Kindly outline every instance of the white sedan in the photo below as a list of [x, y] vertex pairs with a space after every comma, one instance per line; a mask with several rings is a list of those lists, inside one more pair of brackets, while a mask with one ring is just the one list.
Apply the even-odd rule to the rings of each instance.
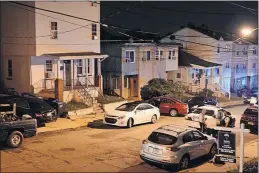
[[160, 112], [158, 108], [153, 106], [153, 105], [147, 103], [137, 102], [133, 102], [131, 103], [127, 103], [123, 104], [115, 109], [115, 110], [106, 114], [103, 121], [104, 124], [118, 126], [131, 128], [133, 125], [147, 123], [149, 122], [154, 123], [160, 118]]
[[229, 121], [233, 120], [234, 118], [230, 113], [223, 109], [219, 107], [210, 105], [205, 105], [207, 106], [203, 106], [199, 107], [193, 111], [193, 112], [186, 115], [185, 118], [187, 120], [191, 120], [197, 122], [199, 121], [199, 116], [202, 111], [202, 110], [206, 110], [205, 115], [206, 123], [208, 127], [212, 127], [219, 126], [220, 124], [220, 122], [217, 116], [219, 111], [225, 112], [227, 114], [232, 118], [230, 119], [226, 119]]

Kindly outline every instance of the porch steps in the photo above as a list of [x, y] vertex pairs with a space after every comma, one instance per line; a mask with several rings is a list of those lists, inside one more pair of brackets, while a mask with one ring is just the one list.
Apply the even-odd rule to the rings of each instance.
[[98, 103], [94, 103], [93, 108], [93, 112], [97, 114], [100, 113], [104, 113], [105, 111], [102, 104]]

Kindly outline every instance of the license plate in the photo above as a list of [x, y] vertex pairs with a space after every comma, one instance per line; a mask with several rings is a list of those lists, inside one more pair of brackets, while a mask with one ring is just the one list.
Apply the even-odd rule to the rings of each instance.
[[155, 154], [162, 154], [162, 150], [160, 149], [155, 148], [151, 147], [149, 147], [149, 152]]
[[249, 125], [254, 125], [254, 123], [252, 122], [248, 122]]

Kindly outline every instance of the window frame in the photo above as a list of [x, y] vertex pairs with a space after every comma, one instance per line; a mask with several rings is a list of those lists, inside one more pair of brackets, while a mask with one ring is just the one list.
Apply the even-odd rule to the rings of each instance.
[[[136, 55], [135, 50], [125, 50], [126, 63], [135, 63], [136, 61]], [[132, 51], [133, 53], [133, 60], [135, 61], [129, 61], [128, 59], [132, 60], [131, 59], [131, 54], [130, 54]], [[129, 53], [128, 55], [129, 55], [129, 59], [128, 57], [127, 59], [127, 53]]]
[[[83, 75], [83, 60], [82, 59], [78, 59], [77, 62], [77, 75]], [[80, 74], [78, 69], [81, 69], [81, 73]]]
[[[145, 50], [144, 53], [142, 60], [143, 61], [150, 61], [151, 59], [151, 51], [149, 50]], [[148, 56], [149, 54], [149, 58]], [[149, 52], [149, 53], [148, 54], [148, 52]]]
[[87, 72], [88, 76], [92, 76], [92, 63], [91, 59], [87, 59]]
[[170, 60], [175, 59], [175, 50], [169, 50], [168, 60], [169, 59]]
[[92, 33], [91, 31], [92, 35], [92, 40], [96, 40], [95, 37], [97, 37], [97, 24], [96, 23], [92, 23], [91, 25], [91, 29]]
[[[119, 81], [118, 81], [118, 77], [114, 77], [112, 78], [112, 87], [114, 90], [119, 89]], [[115, 83], [114, 82], [115, 81]], [[115, 85], [114, 84], [115, 84]]]
[[[58, 23], [55, 21], [51, 21], [50, 24], [50, 30], [51, 34], [50, 35], [51, 39], [56, 40], [58, 39]], [[53, 25], [54, 24], [56, 25]]]
[[[124, 88], [129, 88], [129, 77], [125, 76], [124, 77]], [[126, 84], [126, 85], [125, 86], [125, 84]]]
[[[52, 60], [46, 60], [45, 63], [45, 72], [53, 72], [53, 64]], [[47, 67], [50, 66], [51, 65], [51, 67]], [[49, 62], [51, 63], [48, 63]]]
[[8, 64], [8, 74], [7, 72], [8, 77], [13, 77], [13, 72], [12, 68], [13, 70], [13, 65], [12, 60], [9, 59], [7, 62]]

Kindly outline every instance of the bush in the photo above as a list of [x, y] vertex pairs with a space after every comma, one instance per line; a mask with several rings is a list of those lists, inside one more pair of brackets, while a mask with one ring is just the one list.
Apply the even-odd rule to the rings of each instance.
[[[253, 158], [253, 159], [244, 163], [243, 168], [244, 168], [243, 172], [246, 173], [258, 172], [258, 158]], [[237, 173], [239, 172], [239, 168], [235, 168], [233, 169], [226, 172], [228, 173]]]
[[72, 111], [80, 109], [89, 108], [87, 107], [90, 107], [85, 104], [80, 102], [77, 102], [73, 100], [67, 103], [67, 107], [68, 111]]
[[212, 90], [208, 89], [203, 89], [202, 91], [198, 93], [198, 96], [211, 97], [213, 97], [214, 93]]
[[169, 95], [178, 99], [182, 100], [183, 96], [183, 94], [186, 90], [186, 87], [185, 87], [178, 82], [167, 81], [163, 79], [157, 78], [150, 80], [147, 85], [146, 85], [141, 88], [141, 97], [143, 100], [147, 100], [153, 98], [153, 97], [157, 97], [165, 95]]

